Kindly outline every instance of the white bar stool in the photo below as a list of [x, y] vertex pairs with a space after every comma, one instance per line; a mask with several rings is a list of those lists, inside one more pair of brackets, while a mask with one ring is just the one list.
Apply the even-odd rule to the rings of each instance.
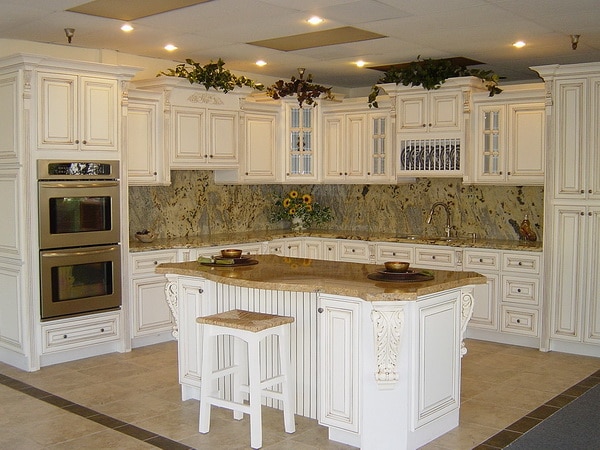
[[[234, 419], [241, 420], [244, 413], [250, 415], [251, 447], [257, 449], [262, 447], [261, 395], [283, 401], [284, 423], [285, 433], [295, 433], [294, 410], [294, 383], [290, 360], [290, 324], [294, 321], [293, 317], [275, 315], [235, 309], [221, 313], [197, 318], [197, 323], [202, 324], [203, 339], [202, 350], [202, 376], [200, 396], [199, 425], [199, 433], [209, 433], [211, 406], [213, 405], [233, 410]], [[262, 381], [260, 371], [259, 344], [266, 337], [277, 334], [280, 365], [279, 375]], [[233, 365], [220, 369], [213, 366], [216, 362], [217, 335], [229, 335], [234, 337]], [[221, 397], [217, 391], [217, 379], [232, 374], [233, 380], [233, 400], [227, 400]], [[266, 389], [281, 383], [281, 393]], [[249, 404], [243, 403], [243, 393], [249, 393]], [[248, 385], [241, 384], [248, 373]], [[247, 353], [245, 352], [243, 341], [247, 342]]]

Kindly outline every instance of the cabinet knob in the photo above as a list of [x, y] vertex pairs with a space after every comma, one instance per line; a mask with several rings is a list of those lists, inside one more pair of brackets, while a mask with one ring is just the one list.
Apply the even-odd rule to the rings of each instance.
[[515, 321], [519, 324], [522, 322], [520, 321], [522, 320], [518, 319]]
[[590, 194], [592, 194], [592, 189], [589, 189], [588, 192]]
[[580, 191], [581, 195], [582, 194], [585, 192], [582, 188]]
[[426, 124], [422, 124], [422, 126], [424, 129], [427, 125]]
[[521, 289], [519, 287], [517, 290], [518, 293], [521, 293]]
[[247, 172], [245, 172], [245, 175], [247, 176], [250, 174]]
[[520, 260], [518, 263], [519, 266], [522, 266], [522, 262]]
[[203, 293], [203, 289], [201, 288], [199, 288], [198, 291], [201, 295]]
[[338, 174], [341, 176], [344, 174], [341, 172]]
[[79, 140], [77, 138], [75, 141], [75, 144], [79, 144]]
[[209, 158], [213, 158], [214, 155], [209, 155]]
[[436, 258], [435, 254], [434, 256], [433, 254], [432, 259], [435, 260]]
[[101, 328], [100, 331], [101, 332], [103, 333], [105, 330], [104, 328]]
[[323, 313], [324, 311], [325, 310], [321, 307], [320, 307], [317, 309], [318, 313]]
[[582, 211], [580, 213], [581, 216], [584, 216], [585, 213]]
[[504, 173], [501, 171], [500, 170], [499, 175], [502, 175]]
[[482, 257], [481, 259], [480, 257], [479, 262], [482, 263], [483, 261]]
[[157, 172], [153, 172], [153, 175], [156, 176], [157, 174]]
[[509, 175], [510, 177], [511, 173], [510, 171], [506, 173], [508, 174], [506, 175]]
[[592, 211], [588, 212], [588, 216], [592, 216], [592, 212], [590, 212]]
[[87, 142], [88, 141], [84, 140], [83, 139], [82, 144], [86, 145], [84, 144], [87, 144]]
[[64, 334], [63, 337], [63, 339], [67, 339], [68, 335], [67, 337], [67, 334]]
[[432, 124], [430, 123], [427, 125], [430, 127], [432, 127]]
[[158, 261], [154, 261], [153, 264], [156, 265], [158, 264]]
[[347, 176], [349, 174], [346, 172], [343, 174]]

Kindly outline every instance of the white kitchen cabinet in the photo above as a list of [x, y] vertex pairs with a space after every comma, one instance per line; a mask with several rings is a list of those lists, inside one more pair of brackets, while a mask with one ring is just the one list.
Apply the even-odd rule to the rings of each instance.
[[128, 177], [128, 185], [161, 185], [170, 183], [170, 171], [165, 152], [162, 114], [163, 106], [163, 97], [161, 93], [138, 90], [130, 90], [127, 116], [126, 149]]
[[280, 114], [278, 110], [268, 105], [253, 105], [248, 101], [243, 108], [242, 119], [243, 140], [242, 145], [243, 153], [239, 171], [234, 178], [238, 178], [242, 181], [254, 183], [273, 183], [281, 180], [282, 173], [281, 168], [280, 135], [279, 128]]
[[375, 111], [365, 111], [364, 103], [352, 102], [347, 102], [337, 105], [328, 105], [323, 107], [322, 119], [323, 125], [323, 162], [322, 181], [328, 183], [389, 183], [393, 180], [392, 157], [391, 151], [393, 136], [389, 107], [384, 106]]
[[322, 239], [316, 238], [303, 238], [303, 252], [302, 254], [304, 258], [315, 259], [325, 259], [323, 249], [324, 243]]
[[415, 259], [415, 250], [414, 245], [397, 243], [378, 243], [376, 246], [376, 255], [375, 260], [377, 264], [382, 264], [387, 261], [404, 261], [413, 264]]
[[60, 150], [86, 150], [118, 151], [120, 144], [118, 140], [119, 132], [119, 90], [117, 78], [78, 75], [74, 72], [45, 72], [39, 71], [37, 75], [38, 90], [37, 101], [38, 116], [37, 127], [37, 149]]
[[238, 112], [218, 109], [183, 106], [174, 106], [172, 110], [173, 132], [170, 160], [170, 168], [175, 169], [220, 169], [235, 168], [239, 165], [238, 156]]
[[352, 240], [341, 239], [338, 244], [338, 260], [348, 262], [369, 263], [374, 262], [375, 254], [375, 245], [366, 241]]
[[499, 303], [500, 295], [499, 291], [501, 259], [501, 253], [497, 251], [484, 250], [478, 249], [465, 249], [463, 256], [463, 268], [467, 271], [473, 271], [486, 276], [488, 282], [484, 285], [478, 285], [474, 287], [474, 298], [473, 313], [468, 327], [497, 331], [498, 327]]
[[462, 119], [462, 93], [460, 89], [439, 90], [427, 91], [422, 90], [418, 93], [400, 94], [397, 99], [397, 130], [399, 134], [414, 133], [420, 134], [453, 131], [459, 131], [463, 128]]
[[543, 85], [533, 88], [522, 86], [509, 87], [498, 99], [478, 94], [474, 95], [475, 113], [475, 121], [472, 152], [468, 160], [471, 174], [465, 181], [479, 184], [544, 185], [546, 143], [545, 110]]
[[359, 301], [353, 301], [333, 295], [321, 294], [318, 301], [319, 370], [320, 378], [318, 396], [319, 400], [319, 423], [328, 426], [352, 432], [359, 432], [360, 390], [359, 392], [360, 380], [361, 355], [359, 351], [361, 339], [360, 333], [361, 317], [360, 319], [361, 306]]
[[547, 121], [549, 138], [546, 172], [544, 237], [548, 242], [545, 262], [548, 275], [548, 305], [544, 314], [551, 319], [544, 331], [543, 342], [546, 349], [600, 356], [600, 341], [598, 337], [598, 283], [596, 274], [600, 258], [598, 238], [598, 216], [600, 209], [600, 134], [598, 123], [600, 116], [600, 63], [584, 63], [580, 64], [541, 66], [534, 68], [546, 82], [548, 112]]
[[170, 340], [174, 324], [174, 320], [165, 298], [165, 288], [166, 278], [162, 275], [156, 274], [155, 269], [158, 264], [176, 262], [178, 254], [177, 250], [166, 250], [135, 253], [130, 254], [130, 263], [131, 277], [130, 281], [131, 307], [131, 327], [132, 339], [135, 346], [144, 345]]
[[286, 166], [285, 181], [292, 183], [303, 183], [314, 182], [318, 180], [319, 145], [318, 132], [318, 121], [320, 109], [311, 106], [299, 107], [298, 103], [295, 98], [290, 101], [284, 102], [285, 111], [286, 161]]
[[291, 238], [289, 239], [278, 239], [271, 241], [267, 243], [267, 253], [280, 256], [297, 257], [303, 257], [303, 239], [301, 238], [295, 239]]
[[438, 268], [448, 270], [461, 270], [462, 260], [462, 251], [454, 248], [446, 248], [439, 246], [416, 246], [415, 251], [415, 266], [420, 267], [425, 267]]

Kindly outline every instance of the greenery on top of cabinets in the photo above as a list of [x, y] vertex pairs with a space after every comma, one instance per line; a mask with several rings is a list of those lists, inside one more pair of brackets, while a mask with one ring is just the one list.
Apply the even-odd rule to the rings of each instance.
[[236, 76], [227, 69], [224, 68], [225, 63], [220, 57], [217, 62], [211, 62], [203, 66], [191, 59], [186, 59], [184, 63], [178, 64], [174, 69], [172, 68], [159, 72], [157, 76], [165, 75], [186, 78], [192, 84], [202, 84], [207, 90], [210, 88], [226, 93], [237, 87], [247, 86], [259, 90], [264, 90], [264, 85], [244, 76]]
[[[392, 83], [399, 84], [406, 86], [423, 86], [425, 90], [439, 89], [446, 80], [453, 77], [472, 76], [480, 78], [488, 90], [490, 97], [503, 91], [498, 86], [499, 80], [502, 78], [491, 70], [475, 69], [469, 69], [463, 66], [458, 66], [448, 59], [420, 59], [420, 55], [416, 60], [401, 68], [392, 67], [378, 80], [378, 84]], [[368, 98], [369, 107], [378, 107], [377, 98], [380, 92], [380, 87], [374, 84]]]
[[267, 95], [273, 99], [277, 99], [292, 95], [296, 95], [300, 107], [304, 104], [316, 106], [315, 99], [323, 95], [326, 100], [335, 98], [331, 92], [331, 87], [327, 87], [313, 83], [312, 74], [308, 75], [307, 80], [303, 79], [304, 69], [299, 68], [299, 78], [292, 76], [290, 81], [286, 82], [279, 80], [271, 86], [267, 87]]

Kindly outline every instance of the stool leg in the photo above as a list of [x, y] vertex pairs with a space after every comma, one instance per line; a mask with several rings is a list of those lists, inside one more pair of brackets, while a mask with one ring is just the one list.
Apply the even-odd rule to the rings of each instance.
[[208, 329], [209, 325], [203, 325], [202, 365], [201, 374], [200, 406], [199, 409], [199, 433], [208, 433], [210, 428], [211, 404], [208, 398], [212, 395], [213, 383], [212, 376], [213, 372], [214, 350], [216, 346], [216, 337]]
[[259, 347], [260, 341], [256, 339], [248, 342], [248, 363], [249, 385], [250, 417], [251, 447], [257, 449], [262, 447], [262, 429], [261, 406], [261, 379], [260, 370]]
[[286, 433], [295, 433], [295, 427], [294, 413], [295, 409], [295, 378], [291, 366], [290, 343], [290, 330], [289, 326], [283, 326], [279, 340], [280, 366], [281, 373], [285, 374], [284, 380], [282, 383], [282, 392], [284, 399], [283, 412], [284, 410], [284, 427]]
[[[243, 404], [243, 394], [241, 390], [242, 382], [243, 382], [242, 377], [245, 377], [247, 370], [246, 358], [244, 357], [246, 350], [244, 347], [244, 342], [241, 338], [231, 337], [234, 341], [233, 350], [233, 364], [236, 368], [236, 369], [232, 376], [233, 401], [237, 404]], [[243, 412], [237, 409], [234, 409], [233, 416], [235, 420], [241, 420], [243, 417]]]

